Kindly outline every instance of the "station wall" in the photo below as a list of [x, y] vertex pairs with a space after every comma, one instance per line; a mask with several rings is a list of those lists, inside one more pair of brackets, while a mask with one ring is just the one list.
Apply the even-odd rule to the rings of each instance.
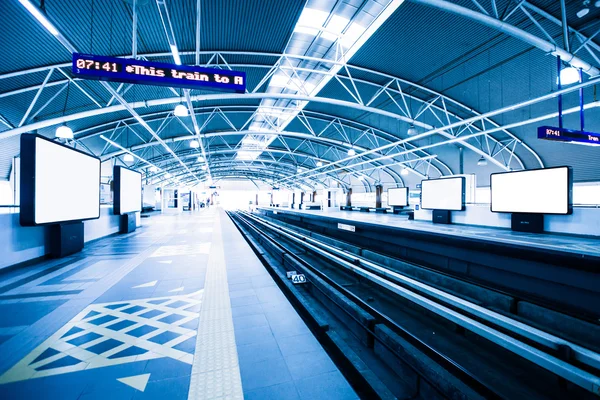
[[[12, 213], [10, 214], [0, 214], [0, 255], [0, 270], [9, 266], [42, 257], [48, 253], [48, 237], [47, 233], [48, 227], [43, 226], [29, 227], [22, 227], [19, 222], [19, 213]], [[113, 210], [112, 206], [101, 206], [100, 213], [100, 218], [95, 220], [84, 221], [84, 240], [87, 242], [119, 232], [119, 216], [112, 214]]]
[[[600, 236], [600, 209], [592, 207], [574, 207], [572, 215], [545, 215], [544, 220], [544, 229], [548, 232], [584, 235]], [[511, 222], [511, 213], [491, 213], [489, 204], [467, 204], [465, 211], [452, 211], [452, 222], [458, 224], [463, 224], [505, 228], [510, 228]], [[415, 220], [419, 220], [432, 221], [432, 211], [419, 209], [415, 211]]]

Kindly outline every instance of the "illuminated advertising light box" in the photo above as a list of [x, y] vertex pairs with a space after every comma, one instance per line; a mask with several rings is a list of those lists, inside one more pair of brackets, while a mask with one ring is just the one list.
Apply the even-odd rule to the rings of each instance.
[[421, 183], [421, 208], [428, 210], [462, 211], [465, 207], [465, 177], [456, 177], [454, 178], [445, 178], [429, 180], [423, 180]]
[[100, 159], [83, 152], [34, 134], [22, 134], [20, 141], [21, 148], [20, 153], [21, 165], [20, 188], [20, 225], [25, 226], [30, 226], [80, 221], [100, 218]]
[[572, 214], [572, 170], [569, 166], [560, 167], [491, 174], [490, 178], [491, 192], [491, 211], [499, 213], [562, 214]]
[[141, 60], [72, 53], [72, 73], [77, 77], [85, 79], [124, 82], [128, 83], [211, 90], [211, 89], [233, 91], [244, 94], [246, 87], [246, 72], [206, 68], [202, 67], [153, 62]]
[[396, 206], [401, 207], [408, 206], [408, 187], [403, 187], [401, 188], [392, 188], [388, 189], [388, 206]]
[[135, 171], [121, 166], [115, 166], [113, 169], [113, 177], [114, 199], [113, 212], [115, 215], [119, 215], [141, 211], [142, 207], [142, 184], [141, 173]]

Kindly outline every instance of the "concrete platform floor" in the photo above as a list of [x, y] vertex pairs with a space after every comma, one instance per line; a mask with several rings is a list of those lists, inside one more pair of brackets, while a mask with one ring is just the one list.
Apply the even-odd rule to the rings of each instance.
[[45, 260], [0, 274], [0, 399], [170, 399], [352, 399], [358, 397], [276, 285], [222, 209], [211, 209], [174, 216], [158, 215], [142, 220], [143, 226], [134, 233], [108, 237], [87, 245], [83, 252], [62, 259]]

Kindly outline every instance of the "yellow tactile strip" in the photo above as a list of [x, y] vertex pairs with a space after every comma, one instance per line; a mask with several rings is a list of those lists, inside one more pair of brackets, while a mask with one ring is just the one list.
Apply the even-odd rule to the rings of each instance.
[[216, 213], [213, 228], [212, 246], [210, 251], [205, 281], [203, 301], [200, 311], [198, 331], [188, 399], [243, 399], [242, 387], [238, 359], [227, 279], [226, 267], [221, 230], [220, 214]]

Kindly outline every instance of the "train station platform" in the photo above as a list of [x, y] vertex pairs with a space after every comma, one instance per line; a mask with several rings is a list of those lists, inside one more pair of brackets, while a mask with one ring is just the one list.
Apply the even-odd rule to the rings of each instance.
[[563, 312], [596, 321], [600, 316], [596, 305], [600, 300], [600, 251], [597, 237], [580, 236], [552, 233], [541, 234], [516, 232], [503, 228], [453, 224], [447, 225], [423, 221], [409, 220], [406, 216], [398, 215], [344, 211], [337, 209], [315, 210], [298, 210], [282, 208], [258, 207], [258, 213], [297, 226], [312, 236], [330, 238], [343, 241], [347, 250], [359, 254], [367, 254], [378, 259], [383, 255], [399, 259], [446, 274], [500, 290], [517, 294], [532, 301]]
[[564, 253], [594, 258], [600, 261], [600, 250], [597, 237], [590, 237], [551, 233], [537, 234], [511, 231], [511, 229], [480, 226], [453, 224], [448, 225], [416, 220], [409, 220], [406, 216], [390, 214], [368, 213], [340, 210], [336, 208], [321, 210], [301, 210], [267, 207], [260, 207], [260, 209], [275, 211], [295, 215], [308, 216], [312, 218], [333, 219], [343, 222], [358, 222], [362, 224], [391, 228], [418, 233], [432, 234], [452, 238], [472, 239], [478, 241], [499, 244]]
[[156, 215], [144, 220], [144, 226], [131, 234], [108, 237], [88, 244], [83, 252], [62, 259], [46, 260], [0, 273], [0, 398], [13, 399], [182, 399], [357, 399], [354, 391], [279, 289], [226, 214], [221, 209], [210, 209], [195, 213], [176, 216]]

